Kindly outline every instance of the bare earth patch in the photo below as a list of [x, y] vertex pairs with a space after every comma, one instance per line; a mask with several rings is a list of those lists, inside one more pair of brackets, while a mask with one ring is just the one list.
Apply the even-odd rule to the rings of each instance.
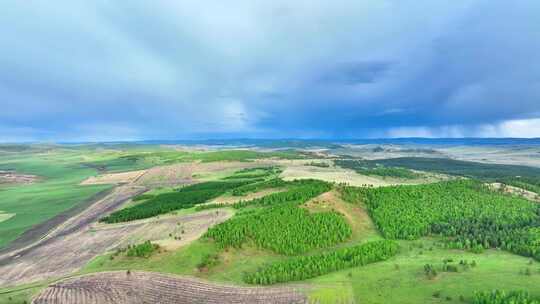
[[179, 303], [214, 303], [218, 304], [235, 303], [307, 303], [306, 297], [293, 287], [238, 287], [230, 285], [217, 284], [190, 278], [146, 272], [106, 272], [69, 279], [52, 285], [39, 294], [31, 303], [38, 304], [86, 304], [161, 303], [165, 304]]
[[245, 168], [250, 168], [260, 166], [260, 163], [254, 162], [246, 162], [225, 161], [221, 162], [214, 162], [204, 163], [200, 162], [180, 163], [172, 165], [156, 167], [150, 169], [142, 176], [137, 180], [136, 184], [149, 187], [166, 186], [175, 186], [181, 184], [187, 184], [196, 182], [225, 176], [232, 173], [237, 170]]
[[280, 175], [284, 180], [305, 179], [311, 178], [331, 182], [342, 183], [346, 183], [353, 186], [358, 186], [371, 185], [375, 187], [392, 185], [396, 183], [369, 176], [361, 175], [352, 170], [342, 168], [333, 166], [328, 168], [319, 167], [307, 165], [309, 161], [303, 160], [300, 161], [296, 160], [283, 160], [281, 161], [276, 161], [277, 164], [284, 166], [284, 170]]
[[[6, 264], [0, 264], [0, 286], [15, 285], [64, 276], [69, 274], [79, 269], [96, 256], [118, 247], [124, 247], [130, 244], [139, 243], [147, 240], [156, 241], [167, 249], [174, 249], [179, 247], [199, 238], [210, 227], [224, 221], [232, 216], [232, 212], [223, 210], [210, 210], [203, 212], [175, 217], [166, 217], [159, 219], [137, 221], [126, 224], [103, 225], [87, 224], [77, 229], [70, 229], [75, 223], [68, 224], [46, 240], [39, 246], [23, 254], [19, 254], [11, 257]], [[180, 239], [174, 240], [175, 235]]]
[[35, 175], [24, 174], [20, 174], [13, 171], [1, 171], [0, 169], [0, 185], [3, 184], [30, 184], [34, 183], [39, 180], [39, 177]]
[[90, 177], [82, 182], [81, 184], [84, 185], [107, 184], [125, 184], [134, 182], [144, 174], [146, 173], [146, 170], [140, 170], [136, 171], [133, 171], [117, 173], [106, 174], [100, 175], [94, 177]]
[[537, 193], [533, 192], [520, 188], [508, 185], [506, 185], [499, 183], [492, 183], [488, 185], [492, 189], [498, 191], [503, 191], [506, 193], [516, 195], [532, 201], [540, 202], [540, 197]]
[[7, 220], [16, 215], [13, 213], [5, 213], [0, 210], [0, 222], [2, 222]]

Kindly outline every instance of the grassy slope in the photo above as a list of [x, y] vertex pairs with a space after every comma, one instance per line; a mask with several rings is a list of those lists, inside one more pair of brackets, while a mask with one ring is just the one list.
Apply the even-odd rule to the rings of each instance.
[[[258, 250], [248, 246], [241, 249], [232, 249], [225, 251], [220, 251], [213, 241], [198, 240], [185, 247], [175, 251], [158, 253], [147, 259], [120, 256], [111, 261], [111, 254], [107, 254], [97, 257], [88, 263], [81, 271], [81, 273], [86, 273], [116, 270], [140, 270], [189, 275], [212, 280], [224, 282], [232, 282], [238, 284], [243, 284], [242, 277], [244, 271], [254, 271], [258, 267], [264, 263], [284, 258], [278, 255]], [[219, 254], [221, 263], [213, 268], [201, 271], [197, 267], [204, 257], [210, 254]]]
[[36, 284], [35, 283], [17, 286], [12, 288], [8, 288], [0, 289], [0, 303], [4, 304], [29, 304], [33, 296], [39, 293], [39, 291], [46, 287], [48, 284], [48, 282], [41, 282]]
[[[366, 304], [385, 303], [401, 303], [405, 304], [428, 303], [462, 303], [459, 296], [464, 296], [466, 300], [470, 300], [475, 291], [489, 291], [495, 289], [504, 289], [508, 290], [519, 289], [527, 290], [536, 296], [540, 296], [540, 263], [536, 262], [531, 263], [529, 259], [501, 251], [489, 250], [481, 254], [477, 254], [456, 250], [440, 249], [435, 246], [433, 250], [427, 249], [433, 246], [433, 241], [425, 239], [418, 241], [401, 241], [401, 252], [395, 257], [388, 261], [337, 272], [316, 278], [308, 281], [320, 287], [312, 291], [311, 298], [325, 303], [333, 303], [345, 300]], [[442, 261], [447, 258], [451, 258], [458, 262], [462, 259], [470, 261], [475, 260], [478, 266], [464, 270], [460, 269], [460, 273], [448, 273], [440, 272], [436, 278], [431, 280], [427, 279], [423, 270], [424, 265], [428, 263], [440, 268]], [[528, 267], [533, 274], [529, 276], [520, 273]], [[433, 296], [438, 292], [440, 293], [439, 298]], [[423, 248], [419, 248], [417, 244], [423, 244]], [[451, 300], [445, 298], [449, 296]]]
[[98, 158], [86, 161], [86, 164], [91, 167], [110, 172], [118, 172], [130, 170], [146, 169], [153, 166], [196, 161], [208, 162], [225, 161], [250, 161], [255, 159], [275, 157], [285, 159], [297, 159], [303, 156], [293, 151], [262, 152], [249, 150], [223, 150], [204, 152], [194, 152], [176, 151], [164, 149], [160, 149], [156, 147], [149, 147], [143, 151], [138, 150], [108, 151], [100, 154]]
[[95, 174], [95, 170], [77, 165], [80, 157], [77, 152], [61, 151], [56, 151], [51, 153], [43, 154], [3, 155], [0, 159], [0, 168], [7, 169], [14, 169], [22, 173], [34, 174], [42, 177], [42, 181], [29, 185], [16, 185], [3, 188], [0, 193], [2, 198], [0, 202], [0, 210], [6, 213], [16, 213], [13, 217], [0, 223], [0, 248], [5, 246], [31, 227], [47, 220], [91, 197], [99, 192], [109, 188], [109, 186], [83, 186], [77, 185], [87, 177]]

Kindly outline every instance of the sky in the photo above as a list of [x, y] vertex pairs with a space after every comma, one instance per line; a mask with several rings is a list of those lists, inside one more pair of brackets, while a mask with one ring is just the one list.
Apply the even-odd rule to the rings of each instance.
[[327, 139], [409, 137], [540, 137], [540, 0], [463, 0], [455, 1], [409, 0], [271, 0], [190, 1], [34, 0], [8, 0], [0, 2], [0, 141], [102, 141], [159, 139], [248, 138], [322, 138]]

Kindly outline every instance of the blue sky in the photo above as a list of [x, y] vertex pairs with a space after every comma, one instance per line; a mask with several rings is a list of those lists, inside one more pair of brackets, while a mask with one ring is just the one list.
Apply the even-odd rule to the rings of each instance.
[[540, 1], [461, 0], [457, 1], [408, 0], [260, 1], [133, 1], [75, 1], [8, 1], [0, 1], [0, 141], [59, 141], [216, 138], [243, 137], [285, 138], [448, 137], [540, 137]]

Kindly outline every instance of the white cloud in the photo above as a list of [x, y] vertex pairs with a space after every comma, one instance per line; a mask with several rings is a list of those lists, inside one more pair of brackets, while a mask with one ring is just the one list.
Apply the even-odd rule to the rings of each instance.
[[510, 120], [503, 122], [497, 126], [495, 134], [499, 137], [513, 137], [520, 138], [518, 137], [533, 138], [540, 138], [540, 118], [530, 119]]
[[525, 119], [509, 120], [494, 124], [474, 125], [452, 125], [436, 127], [428, 127], [424, 126], [391, 128], [382, 134], [383, 137], [399, 138], [400, 137], [422, 137], [433, 138], [438, 137], [449, 138], [472, 137], [502, 137], [525, 138], [540, 138], [540, 117], [533, 119]]

